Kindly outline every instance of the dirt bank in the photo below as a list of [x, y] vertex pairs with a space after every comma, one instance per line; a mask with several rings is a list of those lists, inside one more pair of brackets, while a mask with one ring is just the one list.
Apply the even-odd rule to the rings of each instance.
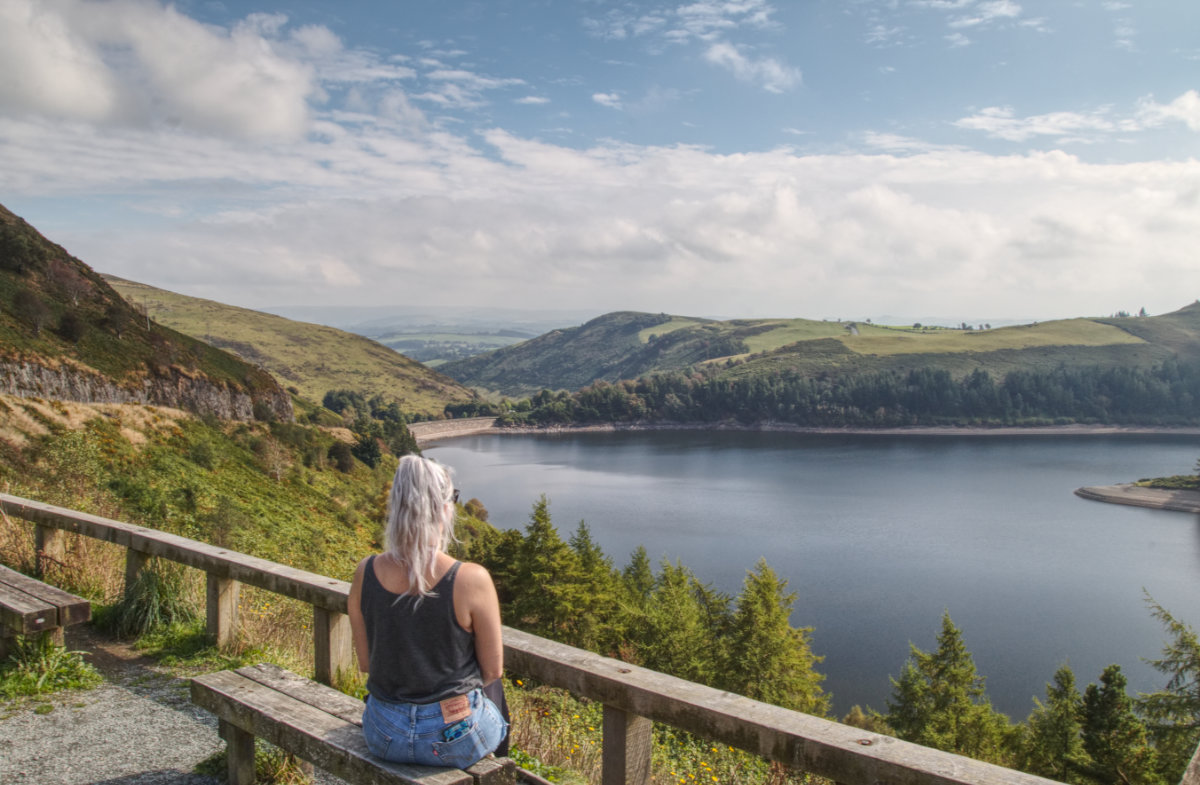
[[1084, 487], [1076, 490], [1075, 494], [1083, 498], [1110, 503], [1200, 514], [1200, 491], [1155, 489], [1142, 487], [1131, 484]]

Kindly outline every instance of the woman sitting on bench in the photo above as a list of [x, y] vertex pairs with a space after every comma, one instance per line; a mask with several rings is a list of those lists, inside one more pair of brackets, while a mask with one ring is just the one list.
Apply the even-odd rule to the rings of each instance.
[[370, 753], [393, 762], [465, 768], [492, 752], [506, 736], [507, 725], [496, 705], [483, 694], [482, 687], [500, 678], [503, 664], [499, 602], [491, 576], [481, 565], [453, 560], [444, 550], [452, 539], [456, 497], [448, 468], [418, 456], [401, 457], [388, 500], [383, 553], [366, 558], [358, 565], [350, 590], [348, 608], [360, 670], [368, 674], [368, 698], [361, 725]]

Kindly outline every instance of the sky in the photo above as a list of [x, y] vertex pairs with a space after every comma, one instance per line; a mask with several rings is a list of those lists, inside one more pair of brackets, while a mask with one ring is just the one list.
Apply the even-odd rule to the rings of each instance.
[[1200, 298], [1200, 8], [1194, 0], [702, 0], [691, 2], [384, 0], [333, 2], [316, 0], [0, 0], [0, 202], [98, 271], [251, 309], [321, 305], [437, 307], [451, 314], [483, 308], [662, 311], [693, 316], [1028, 320], [1175, 310]]

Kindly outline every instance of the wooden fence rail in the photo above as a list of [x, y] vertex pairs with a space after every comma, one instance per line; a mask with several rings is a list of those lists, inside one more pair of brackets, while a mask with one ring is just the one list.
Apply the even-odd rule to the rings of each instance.
[[[848, 785], [1045, 785], [1052, 781], [785, 709], [639, 667], [505, 627], [503, 632], [507, 670], [604, 704], [602, 785], [650, 782], [651, 723], [658, 722]], [[126, 580], [127, 592], [149, 556], [163, 557], [207, 572], [207, 630], [221, 646], [235, 638], [238, 587], [243, 582], [313, 605], [316, 679], [329, 684], [338, 670], [353, 667], [347, 613], [348, 583], [154, 530], [0, 493], [0, 511], [33, 522], [40, 565], [44, 558], [61, 559], [63, 532], [73, 532], [127, 547]]]

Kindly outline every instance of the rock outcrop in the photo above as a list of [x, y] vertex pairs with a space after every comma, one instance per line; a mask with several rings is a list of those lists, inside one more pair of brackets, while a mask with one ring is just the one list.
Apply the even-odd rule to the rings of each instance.
[[278, 420], [291, 421], [294, 416], [290, 398], [283, 389], [265, 390], [254, 395], [198, 375], [190, 375], [178, 369], [170, 369], [165, 375], [147, 376], [122, 384], [71, 364], [61, 363], [53, 367], [24, 360], [0, 360], [0, 392], [21, 397], [37, 397], [88, 403], [138, 403], [183, 409], [201, 415], [212, 415], [222, 419], [235, 420], [263, 419], [266, 414]]

